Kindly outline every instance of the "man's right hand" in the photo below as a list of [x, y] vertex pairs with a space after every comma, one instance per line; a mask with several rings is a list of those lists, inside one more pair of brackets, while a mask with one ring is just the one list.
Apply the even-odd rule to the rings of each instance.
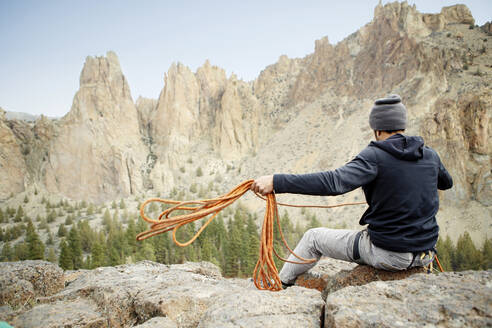
[[266, 175], [268, 176], [263, 176], [256, 179], [255, 180], [251, 186], [251, 190], [256, 192], [264, 196], [268, 194], [273, 192], [273, 175]]

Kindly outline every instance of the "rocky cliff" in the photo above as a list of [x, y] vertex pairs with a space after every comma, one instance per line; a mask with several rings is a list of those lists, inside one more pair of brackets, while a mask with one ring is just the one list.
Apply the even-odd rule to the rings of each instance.
[[[245, 82], [234, 76], [227, 77], [224, 70], [207, 62], [194, 73], [182, 63], [173, 64], [165, 75], [163, 88], [157, 100], [139, 98], [134, 104], [116, 55], [110, 51], [105, 57], [88, 57], [80, 76], [80, 86], [69, 113], [57, 122], [42, 118], [31, 124], [0, 117], [1, 184], [0, 197], [5, 199], [10, 192], [18, 193], [33, 185], [75, 199], [85, 199], [100, 202], [149, 191], [167, 193], [174, 188], [187, 188], [193, 181], [205, 185], [212, 181], [219, 182], [222, 193], [243, 179], [271, 172], [304, 172], [332, 169], [348, 161], [373, 138], [366, 119], [373, 100], [389, 93], [400, 93], [409, 111], [409, 133], [422, 135], [428, 144], [436, 149], [455, 180], [455, 187], [441, 195], [442, 207], [440, 225], [451, 231], [456, 218], [461, 218], [458, 231], [466, 229], [479, 239], [489, 232], [492, 200], [491, 153], [491, 36], [487, 29], [474, 28], [474, 19], [465, 5], [446, 7], [439, 14], [422, 14], [409, 4], [396, 2], [375, 7], [373, 20], [334, 46], [326, 37], [316, 41], [313, 53], [295, 60], [281, 55], [278, 62], [266, 67], [253, 82]], [[355, 222], [363, 208], [334, 212], [340, 221]], [[356, 191], [335, 201], [361, 199], [361, 193]], [[202, 178], [192, 174], [198, 167], [205, 173]], [[250, 203], [252, 210], [263, 205]], [[336, 200], [322, 198], [321, 201], [330, 203]]]
[[[196, 327], [398, 327], [419, 327], [427, 325], [441, 327], [483, 327], [491, 325], [492, 289], [490, 271], [436, 274], [415, 274], [402, 280], [402, 275], [394, 279], [375, 278], [366, 267], [353, 268], [340, 261], [324, 259], [309, 275], [321, 275], [328, 286], [340, 281], [340, 276], [351, 276], [359, 279], [355, 282], [345, 278], [345, 285], [322, 295], [318, 290], [295, 286], [279, 292], [260, 291], [255, 288], [251, 280], [222, 278], [219, 268], [208, 262], [165, 265], [147, 261], [115, 267], [104, 267], [89, 271], [85, 270], [64, 272], [55, 265], [40, 261], [0, 263], [0, 318], [18, 327]], [[392, 273], [386, 273], [386, 278]]]
[[140, 134], [137, 111], [131, 96], [127, 81], [122, 73], [117, 56], [112, 52], [108, 52], [107, 57], [88, 57], [80, 76], [80, 90], [76, 93], [70, 112], [59, 121], [55, 137], [51, 141], [49, 149], [49, 158], [44, 167], [43, 183], [48, 191], [63, 194], [70, 198], [103, 201], [113, 199], [118, 196], [127, 196], [143, 190], [142, 175], [147, 153]]

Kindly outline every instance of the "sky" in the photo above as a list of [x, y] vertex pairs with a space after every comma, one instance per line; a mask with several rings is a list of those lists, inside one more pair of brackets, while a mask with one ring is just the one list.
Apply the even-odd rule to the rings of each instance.
[[[259, 0], [243, 1], [229, 0], [187, 1], [164, 0], [160, 1], [140, 0], [86, 0], [82, 1], [48, 0], [44, 1], [0, 0], [0, 107], [6, 110], [61, 117], [70, 110], [74, 94], [78, 90], [80, 73], [87, 56], [104, 56], [108, 50], [115, 51], [119, 58], [122, 70], [128, 81], [134, 101], [140, 96], [157, 98], [164, 85], [164, 75], [173, 62], [181, 62], [194, 71], [208, 59], [212, 65], [216, 65], [246, 81], [254, 80], [265, 67], [276, 62], [281, 54], [291, 58], [302, 57], [314, 51], [314, 41], [326, 36], [334, 45], [372, 20], [375, 7], [380, 0], [323, 1], [319, 0]], [[461, 2], [469, 6], [478, 26], [492, 19], [492, 0], [471, 0]], [[435, 0], [409, 0], [408, 4], [415, 4], [420, 12], [437, 13], [444, 6], [454, 5], [457, 1]]]

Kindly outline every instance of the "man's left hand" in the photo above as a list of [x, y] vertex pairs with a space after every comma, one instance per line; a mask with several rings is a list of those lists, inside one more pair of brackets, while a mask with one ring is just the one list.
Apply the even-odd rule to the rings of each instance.
[[268, 176], [263, 176], [256, 179], [255, 180], [251, 186], [251, 190], [256, 192], [264, 196], [268, 194], [273, 192], [273, 175], [266, 175]]

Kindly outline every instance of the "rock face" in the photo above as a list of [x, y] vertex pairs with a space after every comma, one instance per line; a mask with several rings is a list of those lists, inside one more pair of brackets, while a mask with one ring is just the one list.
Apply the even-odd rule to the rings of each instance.
[[142, 171], [146, 157], [146, 148], [141, 140], [137, 112], [131, 96], [127, 81], [121, 71], [117, 56], [112, 52], [108, 52], [106, 57], [87, 57], [80, 79], [80, 88], [75, 96], [71, 111], [61, 119], [56, 138], [51, 143], [48, 162], [45, 166], [45, 184], [48, 191], [61, 193], [71, 198], [97, 201], [108, 200], [118, 197], [124, 197], [142, 190]]
[[325, 321], [325, 327], [421, 327], [425, 325], [439, 327], [486, 327], [492, 325], [492, 287], [491, 283], [492, 271], [473, 272], [469, 271], [460, 273], [426, 274], [418, 274], [404, 280], [384, 282], [380, 281], [357, 287], [348, 287], [328, 295], [326, 300]]
[[[17, 141], [14, 134], [7, 124], [5, 117], [5, 112], [0, 108], [0, 190], [0, 198], [5, 198], [9, 196], [11, 192], [15, 194], [24, 190], [24, 178], [27, 172], [24, 162], [21, 147]], [[13, 163], [18, 163], [17, 165], [13, 165]]]
[[[206, 262], [165, 265], [147, 261], [135, 264], [69, 272], [64, 288], [60, 269], [54, 265], [39, 261], [13, 262], [0, 266], [0, 275], [6, 282], [11, 274], [18, 275], [18, 280], [9, 282], [10, 290], [20, 290], [24, 283], [30, 284], [35, 292], [27, 303], [15, 303], [20, 297], [3, 291], [0, 306], [0, 319], [18, 327], [174, 327], [324, 327], [421, 326], [425, 325], [483, 327], [491, 324], [490, 308], [492, 304], [491, 272], [471, 272], [438, 274], [418, 274], [402, 280], [369, 282], [373, 279], [366, 272], [364, 285], [353, 287], [347, 284], [335, 292], [330, 292], [326, 298], [326, 304], [319, 291], [295, 286], [279, 292], [258, 291], [249, 279], [224, 279], [215, 265]], [[347, 265], [338, 261], [324, 260], [309, 274], [319, 273], [336, 276], [347, 270]], [[362, 273], [355, 268], [352, 273]]]

